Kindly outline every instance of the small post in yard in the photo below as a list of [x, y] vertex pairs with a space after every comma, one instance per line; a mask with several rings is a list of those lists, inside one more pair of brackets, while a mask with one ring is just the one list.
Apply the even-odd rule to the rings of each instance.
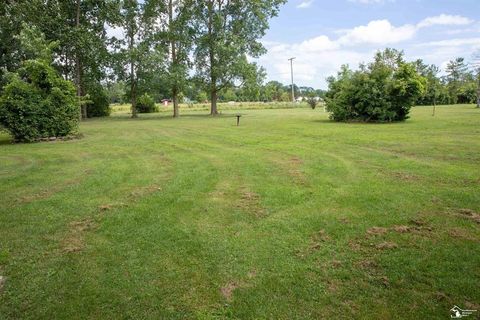
[[236, 114], [237, 122], [237, 126], [239, 126], [239, 122], [240, 120], [241, 114]]
[[293, 72], [293, 60], [297, 58], [293, 57], [288, 59], [290, 61], [291, 69], [291, 84], [292, 98], [292, 102], [295, 103], [294, 89]]

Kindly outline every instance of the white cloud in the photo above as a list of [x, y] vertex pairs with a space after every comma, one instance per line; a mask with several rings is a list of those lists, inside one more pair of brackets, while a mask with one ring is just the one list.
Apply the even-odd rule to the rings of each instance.
[[329, 39], [329, 37], [328, 37], [324, 35], [310, 39], [306, 40], [297, 45], [296, 45], [295, 49], [299, 51], [306, 52], [315, 52], [331, 50], [337, 49], [339, 48], [339, 44]]
[[417, 27], [420, 28], [428, 27], [436, 25], [467, 25], [473, 23], [473, 20], [470, 19], [459, 15], [452, 15], [442, 14], [440, 15], [431, 17], [427, 17], [417, 24]]
[[369, 22], [366, 26], [359, 26], [345, 32], [345, 34], [337, 40], [343, 45], [354, 45], [363, 43], [368, 44], [382, 44], [386, 45], [412, 39], [416, 32], [415, 26], [411, 25], [406, 25], [398, 27], [393, 26], [388, 20], [377, 20]]
[[295, 7], [302, 9], [307, 8], [308, 8], [313, 4], [314, 0], [307, 0], [300, 3], [300, 4]]
[[476, 38], [461, 38], [444, 40], [427, 42], [420, 44], [419, 46], [441, 47], [457, 47], [462, 46], [471, 45], [475, 46], [480, 45], [480, 38], [478, 37]]

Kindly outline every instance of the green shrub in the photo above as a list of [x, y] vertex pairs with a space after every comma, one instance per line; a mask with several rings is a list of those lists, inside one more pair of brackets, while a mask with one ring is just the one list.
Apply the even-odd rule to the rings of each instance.
[[326, 95], [327, 110], [331, 113], [330, 118], [336, 121], [390, 122], [395, 121], [402, 121], [408, 118], [408, 114], [418, 97], [422, 95], [425, 83], [425, 79], [418, 74], [413, 64], [404, 62], [402, 53], [392, 49], [387, 49], [383, 52], [377, 53], [374, 61], [367, 66], [362, 65], [358, 71], [352, 71], [345, 65], [336, 77], [328, 78], [329, 89]]
[[87, 109], [87, 115], [89, 118], [94, 117], [102, 117], [109, 116], [111, 112], [109, 100], [110, 100], [108, 95], [105, 89], [100, 85], [95, 85], [88, 89], [87, 90], [89, 96], [88, 101], [86, 105]]
[[311, 108], [314, 109], [315, 109], [319, 102], [319, 100], [314, 93], [307, 95], [306, 101]]
[[140, 113], [152, 113], [157, 112], [159, 111], [157, 106], [156, 106], [154, 101], [152, 97], [151, 97], [146, 93], [145, 93], [137, 99], [137, 105], [136, 103], [137, 112]]
[[16, 73], [11, 75], [0, 97], [0, 124], [6, 128], [16, 141], [34, 141], [41, 138], [54, 137], [63, 137], [69, 135], [78, 128], [79, 116], [79, 109], [76, 98], [75, 89], [72, 83], [61, 78], [51, 66], [46, 62], [38, 60], [28, 60]]

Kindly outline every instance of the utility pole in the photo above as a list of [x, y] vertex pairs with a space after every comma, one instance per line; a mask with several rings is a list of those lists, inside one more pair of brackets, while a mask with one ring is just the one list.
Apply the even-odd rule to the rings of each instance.
[[295, 102], [294, 89], [293, 72], [293, 60], [296, 58], [294, 57], [287, 59], [290, 61], [291, 67], [291, 84], [292, 96], [292, 100], [293, 104]]

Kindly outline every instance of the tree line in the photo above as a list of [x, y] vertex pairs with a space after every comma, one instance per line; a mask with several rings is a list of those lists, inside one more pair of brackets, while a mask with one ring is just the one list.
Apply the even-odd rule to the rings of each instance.
[[476, 103], [480, 108], [480, 57], [474, 56], [473, 63], [467, 64], [465, 58], [459, 57], [448, 62], [446, 66], [444, 75], [440, 75], [440, 68], [435, 65], [427, 65], [421, 60], [416, 60], [414, 64], [417, 71], [426, 80], [424, 94], [419, 97], [416, 102], [419, 105], [454, 104], [471, 104]]
[[[28, 49], [38, 47], [42, 39], [51, 50], [51, 65], [65, 79], [74, 83], [81, 110], [82, 119], [108, 112], [109, 95], [105, 88], [124, 89], [118, 85], [125, 85], [125, 93], [132, 105], [132, 118], [137, 116], [137, 99], [145, 93], [165, 92], [165, 96], [172, 98], [175, 117], [179, 115], [178, 105], [182, 95], [187, 92], [189, 83], [195, 83], [198, 92], [206, 92], [211, 105], [210, 113], [214, 115], [218, 113], [217, 103], [219, 96], [228, 94], [230, 89], [245, 98], [258, 96], [258, 87], [264, 78], [265, 71], [247, 58], [256, 58], [267, 51], [259, 40], [266, 32], [270, 18], [277, 15], [280, 7], [287, 0], [247, 0], [243, 1], [219, 0], [4, 0], [0, 4], [0, 91], [5, 86], [7, 79], [6, 75], [20, 69], [24, 61], [38, 58], [38, 53]], [[111, 30], [121, 31], [123, 35], [117, 37], [108, 35]]]
[[[238, 86], [233, 86], [220, 91], [218, 95], [218, 101], [223, 102], [228, 102], [232, 101], [239, 102], [292, 102], [291, 89], [291, 85], [287, 85], [277, 81], [268, 81], [266, 84], [263, 76], [255, 81]], [[179, 99], [185, 103], [204, 103], [209, 100], [207, 92], [192, 79], [184, 85], [184, 90], [179, 95]], [[129, 103], [128, 98], [125, 93], [125, 82], [110, 82], [105, 85], [110, 103], [115, 104]], [[325, 90], [319, 89], [315, 89], [312, 87], [294, 85], [294, 96], [297, 98], [301, 97], [305, 98], [311, 96], [323, 98], [325, 94]], [[163, 99], [170, 96], [170, 92], [167, 91], [165, 87], [161, 87], [153, 92], [148, 92], [154, 101], [159, 102]]]

